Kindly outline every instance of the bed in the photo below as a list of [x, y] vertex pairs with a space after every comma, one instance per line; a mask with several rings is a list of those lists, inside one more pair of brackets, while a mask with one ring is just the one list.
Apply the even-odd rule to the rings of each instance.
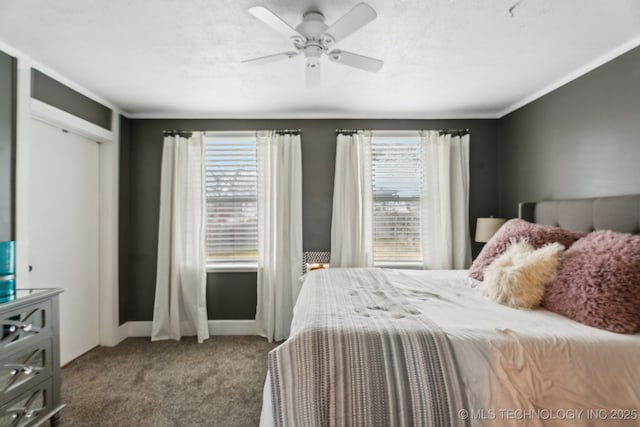
[[[261, 426], [302, 425], [506, 426], [521, 423], [529, 425], [640, 425], [640, 334], [619, 334], [590, 327], [544, 309], [520, 310], [494, 303], [481, 295], [466, 270], [431, 271], [367, 269], [325, 269], [308, 274], [295, 307], [290, 338], [269, 354], [269, 370], [265, 384]], [[522, 203], [519, 216], [529, 221], [587, 233], [598, 228], [637, 234], [640, 228], [640, 196], [620, 196], [603, 198]]]

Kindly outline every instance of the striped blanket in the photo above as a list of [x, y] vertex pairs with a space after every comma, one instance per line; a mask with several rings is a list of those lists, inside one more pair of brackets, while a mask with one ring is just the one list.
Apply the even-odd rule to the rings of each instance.
[[318, 270], [308, 274], [295, 307], [290, 338], [269, 354], [272, 399], [276, 426], [464, 426], [467, 422], [457, 415], [465, 406], [454, 358], [447, 337], [435, 323], [409, 303], [391, 283], [382, 269], [334, 269]]

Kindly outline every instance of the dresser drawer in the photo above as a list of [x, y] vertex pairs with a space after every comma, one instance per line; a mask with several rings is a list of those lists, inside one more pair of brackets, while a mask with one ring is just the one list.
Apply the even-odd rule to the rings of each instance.
[[0, 359], [6, 354], [31, 345], [42, 339], [50, 337], [51, 333], [51, 302], [47, 300], [17, 308], [13, 310], [5, 312], [0, 315]]
[[52, 393], [52, 380], [50, 379], [26, 391], [12, 400], [0, 406], [0, 427], [20, 427], [35, 426], [45, 419], [50, 416], [53, 410]]
[[52, 343], [50, 339], [40, 340], [36, 345], [13, 352], [0, 359], [0, 401], [6, 401], [26, 390], [51, 375], [52, 371]]

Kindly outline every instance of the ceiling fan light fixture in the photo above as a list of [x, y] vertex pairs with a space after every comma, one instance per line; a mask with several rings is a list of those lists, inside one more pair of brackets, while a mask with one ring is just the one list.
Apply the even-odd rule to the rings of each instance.
[[324, 15], [317, 11], [308, 11], [303, 16], [302, 22], [294, 28], [265, 7], [257, 6], [249, 9], [250, 13], [272, 28], [290, 39], [293, 43], [296, 52], [286, 52], [243, 61], [245, 63], [266, 63], [293, 57], [301, 53], [305, 58], [307, 88], [319, 85], [319, 77], [320, 59], [323, 54], [327, 55], [330, 61], [370, 72], [378, 72], [385, 63], [381, 60], [350, 52], [339, 50], [330, 50], [330, 46], [340, 41], [376, 18], [376, 11], [365, 3], [359, 3], [329, 27], [326, 23]]
[[315, 44], [308, 44], [303, 50], [305, 57], [310, 58], [320, 58], [323, 52], [323, 48], [319, 45]]

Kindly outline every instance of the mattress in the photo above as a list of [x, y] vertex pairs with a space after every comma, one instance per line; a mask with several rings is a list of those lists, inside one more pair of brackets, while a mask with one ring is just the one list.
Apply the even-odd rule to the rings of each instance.
[[[459, 417], [464, 418], [473, 426], [509, 426], [519, 422], [529, 425], [602, 425], [627, 426], [639, 424], [640, 392], [640, 335], [621, 335], [589, 327], [542, 309], [528, 310], [514, 309], [491, 302], [480, 294], [464, 270], [431, 271], [403, 270], [384, 270], [385, 275], [402, 296], [426, 315], [444, 331], [451, 345], [468, 407], [460, 411]], [[268, 374], [265, 389], [261, 426], [273, 425], [273, 409], [271, 399], [271, 379]], [[309, 273], [301, 291], [314, 284], [314, 273]]]

